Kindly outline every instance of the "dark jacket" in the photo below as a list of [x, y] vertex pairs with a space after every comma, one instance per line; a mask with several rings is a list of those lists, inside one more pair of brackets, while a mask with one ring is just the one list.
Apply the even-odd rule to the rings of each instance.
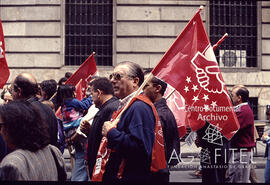
[[176, 150], [175, 151], [179, 157], [180, 151], [180, 142], [179, 135], [175, 118], [172, 112], [167, 105], [166, 100], [163, 98], [158, 101], [154, 103], [156, 109], [161, 122], [163, 133], [164, 140], [165, 144], [165, 148], [166, 160], [168, 165], [176, 165], [178, 162], [179, 161], [175, 159], [175, 155], [173, 155], [174, 160], [172, 160], [170, 161], [171, 156], [174, 151], [172, 150]]
[[[224, 136], [220, 138], [217, 137], [219, 136], [214, 129], [214, 128], [210, 123], [206, 122], [204, 126], [198, 130], [196, 131], [197, 135], [197, 141], [198, 146], [202, 147], [200, 154], [200, 164], [202, 168], [202, 183], [211, 184], [221, 183], [225, 183], [226, 166], [227, 167], [228, 166], [229, 156], [229, 142]], [[216, 143], [224, 144], [222, 146], [214, 143], [210, 143], [209, 141], [215, 139]]]
[[125, 164], [121, 180], [124, 182], [141, 182], [148, 183], [151, 177], [150, 169], [152, 157], [152, 150], [154, 142], [155, 136], [154, 130], [155, 128], [155, 118], [151, 107], [144, 102], [137, 100], [130, 105], [130, 106], [122, 115], [118, 124], [117, 123], [117, 128], [112, 128], [107, 134], [108, 142], [108, 146], [112, 151], [103, 176], [103, 181], [108, 182], [113, 182], [117, 181], [116, 177], [119, 170], [120, 163], [124, 158]]
[[38, 107], [41, 113], [42, 118], [44, 119], [48, 126], [48, 130], [50, 138], [50, 144], [51, 144], [58, 147], [57, 144], [57, 138], [58, 126], [57, 119], [53, 111], [49, 106], [44, 104], [39, 101], [37, 97], [32, 98], [28, 99], [29, 102]]
[[105, 121], [109, 121], [111, 119], [113, 112], [117, 110], [118, 107], [120, 102], [119, 101], [116, 97], [113, 97], [107, 101], [100, 107], [93, 120], [91, 128], [88, 135], [88, 143], [87, 154], [88, 160], [89, 174], [91, 179], [92, 177], [93, 169], [95, 165], [97, 153], [99, 148], [102, 137], [102, 128]]

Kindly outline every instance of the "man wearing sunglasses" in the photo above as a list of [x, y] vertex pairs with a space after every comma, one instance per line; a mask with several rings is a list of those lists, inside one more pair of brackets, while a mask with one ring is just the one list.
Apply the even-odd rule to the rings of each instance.
[[[150, 104], [146, 103], [151, 101], [144, 95], [138, 95], [141, 97], [143, 96], [142, 100], [136, 99], [123, 113], [116, 127], [116, 129], [110, 121], [104, 123], [102, 134], [108, 138], [108, 146], [112, 151], [103, 176], [103, 181], [108, 182], [119, 182], [119, 178], [117, 178], [119, 170], [123, 169], [122, 177], [120, 182], [149, 182], [151, 178], [150, 168], [151, 164], [152, 151], [155, 135], [154, 136], [155, 121], [159, 119], [154, 115], [153, 110]], [[144, 80], [144, 75], [141, 67], [137, 64], [130, 62], [121, 62], [114, 68], [114, 72], [109, 76], [114, 89], [114, 95], [120, 99], [120, 104], [119, 111], [128, 102]]]

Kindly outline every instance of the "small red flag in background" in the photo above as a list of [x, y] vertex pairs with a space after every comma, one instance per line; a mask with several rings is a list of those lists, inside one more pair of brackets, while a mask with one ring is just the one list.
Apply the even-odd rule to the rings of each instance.
[[4, 88], [3, 87], [6, 83], [8, 79], [10, 74], [8, 66], [6, 61], [5, 54], [5, 48], [4, 35], [3, 31], [2, 22], [0, 18], [0, 88]]
[[83, 82], [84, 82], [86, 81], [81, 79], [77, 84], [75, 87], [76, 87], [76, 92], [75, 90], [76, 94], [76, 100], [77, 98], [80, 102], [82, 100], [84, 96], [83, 95], [82, 86], [83, 88]]
[[81, 79], [82, 79], [81, 85], [82, 93], [82, 98], [83, 96], [84, 98], [87, 87], [87, 82], [89, 82], [92, 76], [93, 76], [97, 73], [97, 69], [96, 64], [94, 57], [94, 53], [90, 55], [85, 61], [78, 69], [65, 83], [66, 84], [71, 84], [75, 86], [76, 86]]
[[235, 114], [233, 108], [229, 95], [219, 69], [213, 50], [203, 24], [199, 10], [189, 22], [188, 24], [170, 48], [165, 54], [157, 66], [153, 69], [152, 74], [171, 85], [173, 87], [182, 95], [185, 101], [185, 108], [186, 114], [185, 119], [185, 125], [188, 125], [194, 132], [203, 127], [206, 121], [222, 129], [220, 131], [229, 141], [239, 128], [239, 123]]

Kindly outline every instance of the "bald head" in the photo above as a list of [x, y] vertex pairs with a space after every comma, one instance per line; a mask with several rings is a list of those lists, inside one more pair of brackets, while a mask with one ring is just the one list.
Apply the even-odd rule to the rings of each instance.
[[22, 73], [20, 74], [16, 77], [21, 76], [23, 78], [27, 79], [28, 81], [34, 84], [37, 84], [37, 82], [35, 78], [32, 74], [28, 73]]
[[249, 93], [248, 89], [245, 86], [241, 85], [237, 85], [233, 87], [232, 90], [232, 97], [233, 103], [234, 105], [238, 105], [242, 103], [248, 102], [249, 98]]
[[27, 99], [33, 97], [35, 97], [38, 91], [38, 85], [36, 80], [32, 74], [26, 73], [20, 73], [12, 82], [12, 95], [14, 99]]

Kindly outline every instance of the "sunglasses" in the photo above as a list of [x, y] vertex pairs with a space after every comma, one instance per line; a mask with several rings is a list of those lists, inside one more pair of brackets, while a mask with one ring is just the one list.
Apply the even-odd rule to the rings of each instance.
[[122, 75], [118, 73], [112, 73], [111, 75], [110, 73], [109, 79], [111, 80], [113, 78], [116, 80], [121, 80], [121, 78], [125, 77], [123, 76], [133, 77], [129, 75]]

